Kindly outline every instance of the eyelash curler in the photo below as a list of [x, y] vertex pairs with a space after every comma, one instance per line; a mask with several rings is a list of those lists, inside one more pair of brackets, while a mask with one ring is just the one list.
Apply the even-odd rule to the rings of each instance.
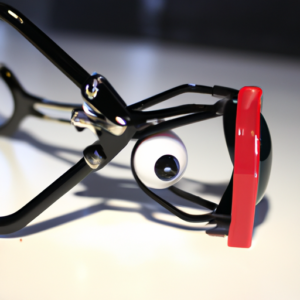
[[[17, 128], [20, 121], [28, 115], [50, 119], [47, 115], [41, 112], [42, 108], [72, 111], [71, 124], [79, 131], [89, 128], [99, 138], [96, 142], [84, 149], [82, 159], [47, 188], [15, 213], [0, 218], [0, 234], [7, 234], [20, 230], [88, 175], [105, 167], [132, 139], [137, 140], [131, 156], [131, 169], [136, 182], [145, 193], [174, 215], [188, 222], [206, 222], [217, 226], [207, 230], [208, 235], [228, 236], [228, 246], [247, 248], [251, 246], [255, 206], [263, 198], [270, 175], [272, 158], [272, 147], [270, 133], [266, 122], [261, 112], [262, 91], [259, 87], [246, 86], [239, 90], [218, 86], [211, 87], [192, 84], [185, 84], [166, 91], [134, 104], [127, 106], [105, 77], [96, 73], [90, 75], [57, 45], [22, 14], [6, 4], [0, 4], [0, 17], [16, 29], [38, 49], [80, 89], [84, 105], [65, 104], [42, 99], [25, 92], [11, 71], [5, 65], [0, 66], [0, 74], [13, 95], [14, 110], [9, 119], [0, 126], [0, 134], [10, 136]], [[183, 176], [187, 163], [187, 152], [183, 143], [177, 135], [170, 130], [174, 128], [214, 118], [222, 116], [225, 138], [233, 168], [233, 174], [219, 204], [214, 203], [184, 191], [174, 186]], [[159, 110], [143, 111], [148, 108], [183, 93], [194, 93], [207, 94], [222, 99], [211, 105], [190, 104]], [[199, 215], [188, 214], [157, 195], [154, 190], [165, 188], [184, 199], [195, 203], [210, 210], [210, 213]], [[59, 119], [62, 123], [67, 121]]]

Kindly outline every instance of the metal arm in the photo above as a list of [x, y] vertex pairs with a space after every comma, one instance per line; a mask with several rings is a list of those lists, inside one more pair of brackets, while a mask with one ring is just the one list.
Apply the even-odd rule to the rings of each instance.
[[181, 117], [167, 121], [158, 124], [154, 126], [150, 126], [145, 129], [142, 130], [137, 132], [136, 133], [133, 138], [136, 139], [140, 139], [153, 134], [159, 133], [165, 131], [171, 130], [175, 128], [202, 121], [221, 116], [213, 112], [200, 112], [198, 113], [197, 113]]
[[21, 13], [14, 8], [4, 3], [0, 3], [0, 18], [9, 24], [13, 27], [18, 31], [44, 55], [59, 69], [76, 85], [80, 88], [90, 75], [76, 62], [63, 50], [46, 35], [28, 19]]
[[24, 227], [39, 215], [57, 200], [82, 180], [88, 175], [94, 171], [93, 169], [89, 167], [84, 158], [82, 158], [79, 162], [70, 169], [53, 183], [37, 196], [18, 211], [10, 215], [6, 216], [0, 217], [0, 234], [9, 234], [18, 231]]
[[50, 120], [53, 120], [70, 124], [70, 117], [68, 120], [55, 118], [49, 116], [45, 113], [45, 109], [50, 109], [57, 112], [67, 111], [71, 114], [72, 110], [76, 109], [81, 108], [81, 104], [70, 104], [47, 100], [30, 94], [26, 92], [12, 71], [5, 66], [0, 64], [0, 75], [1, 79], [5, 82], [11, 93], [13, 98], [14, 104], [14, 110], [13, 114], [7, 123], [0, 127], [0, 135], [10, 136], [17, 130], [20, 123], [26, 116], [31, 115], [42, 118], [46, 118]]
[[182, 85], [181, 85], [163, 92], [146, 99], [131, 105], [127, 107], [131, 109], [131, 110], [140, 111], [155, 105], [173, 97], [177, 96], [184, 93], [195, 93], [208, 94], [212, 95], [213, 91], [213, 88], [207, 86], [203, 86], [194, 84], [184, 84]]

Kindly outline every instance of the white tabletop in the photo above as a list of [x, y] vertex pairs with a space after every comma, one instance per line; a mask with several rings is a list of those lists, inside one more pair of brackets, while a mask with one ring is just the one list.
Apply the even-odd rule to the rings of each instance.
[[[105, 76], [128, 104], [133, 103], [183, 83], [194, 83], [211, 86], [220, 85], [238, 89], [247, 85], [259, 85], [264, 91], [263, 113], [271, 131], [273, 146], [273, 161], [271, 177], [265, 197], [257, 207], [253, 244], [250, 249], [228, 248], [226, 238], [214, 238], [206, 235], [202, 224], [188, 224], [171, 215], [142, 192], [134, 181], [130, 168], [130, 155], [134, 143], [132, 142], [104, 169], [88, 177], [22, 230], [10, 236], [0, 238], [0, 299], [163, 299], [300, 299], [300, 290], [298, 280], [300, 264], [299, 212], [300, 208], [299, 186], [300, 170], [299, 150], [300, 106], [299, 95], [300, 61], [268, 55], [259, 55], [169, 44], [144, 43], [133, 40], [117, 40], [94, 36], [59, 35], [49, 34], [57, 43], [89, 72], [97, 72]], [[0, 215], [10, 214], [25, 204], [66, 171], [82, 157], [82, 150], [97, 139], [90, 131], [78, 132], [71, 126], [29, 117], [23, 121], [14, 138], [0, 138], [1, 192]], [[226, 147], [221, 118], [219, 118], [183, 127], [175, 130], [188, 148], [189, 162], [184, 178], [180, 184], [184, 189], [218, 202], [230, 178], [232, 167]], [[80, 91], [27, 41], [8, 26], [0, 23], [0, 60], [15, 73], [27, 91], [52, 100], [81, 103]], [[187, 103], [214, 103], [215, 99], [204, 95], [189, 94], [175, 98], [157, 107], [164, 107]], [[198, 212], [195, 206], [175, 199], [175, 204], [189, 212]]]

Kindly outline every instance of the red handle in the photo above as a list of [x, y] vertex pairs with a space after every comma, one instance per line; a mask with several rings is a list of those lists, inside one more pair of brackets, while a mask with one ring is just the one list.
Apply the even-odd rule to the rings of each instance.
[[240, 90], [238, 98], [236, 122], [235, 145], [234, 167], [233, 188], [232, 208], [231, 215], [231, 222], [228, 237], [228, 246], [233, 247], [249, 248], [251, 246], [257, 193], [259, 172], [260, 154], [260, 117], [262, 90], [257, 87], [244, 87]]

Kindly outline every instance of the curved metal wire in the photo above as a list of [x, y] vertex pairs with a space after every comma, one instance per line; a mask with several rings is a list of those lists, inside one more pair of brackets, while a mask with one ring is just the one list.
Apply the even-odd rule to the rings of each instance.
[[131, 169], [134, 177], [137, 183], [142, 190], [149, 196], [154, 200], [173, 214], [183, 220], [189, 222], [197, 223], [204, 222], [208, 222], [216, 219], [220, 219], [225, 221], [230, 220], [230, 216], [226, 215], [211, 213], [196, 215], [189, 214], [179, 209], [160, 197], [154, 193], [148, 188], [143, 184], [137, 175], [134, 166], [133, 161], [136, 149], [142, 141], [143, 140], [138, 140], [138, 141], [135, 145], [132, 151], [131, 160]]

